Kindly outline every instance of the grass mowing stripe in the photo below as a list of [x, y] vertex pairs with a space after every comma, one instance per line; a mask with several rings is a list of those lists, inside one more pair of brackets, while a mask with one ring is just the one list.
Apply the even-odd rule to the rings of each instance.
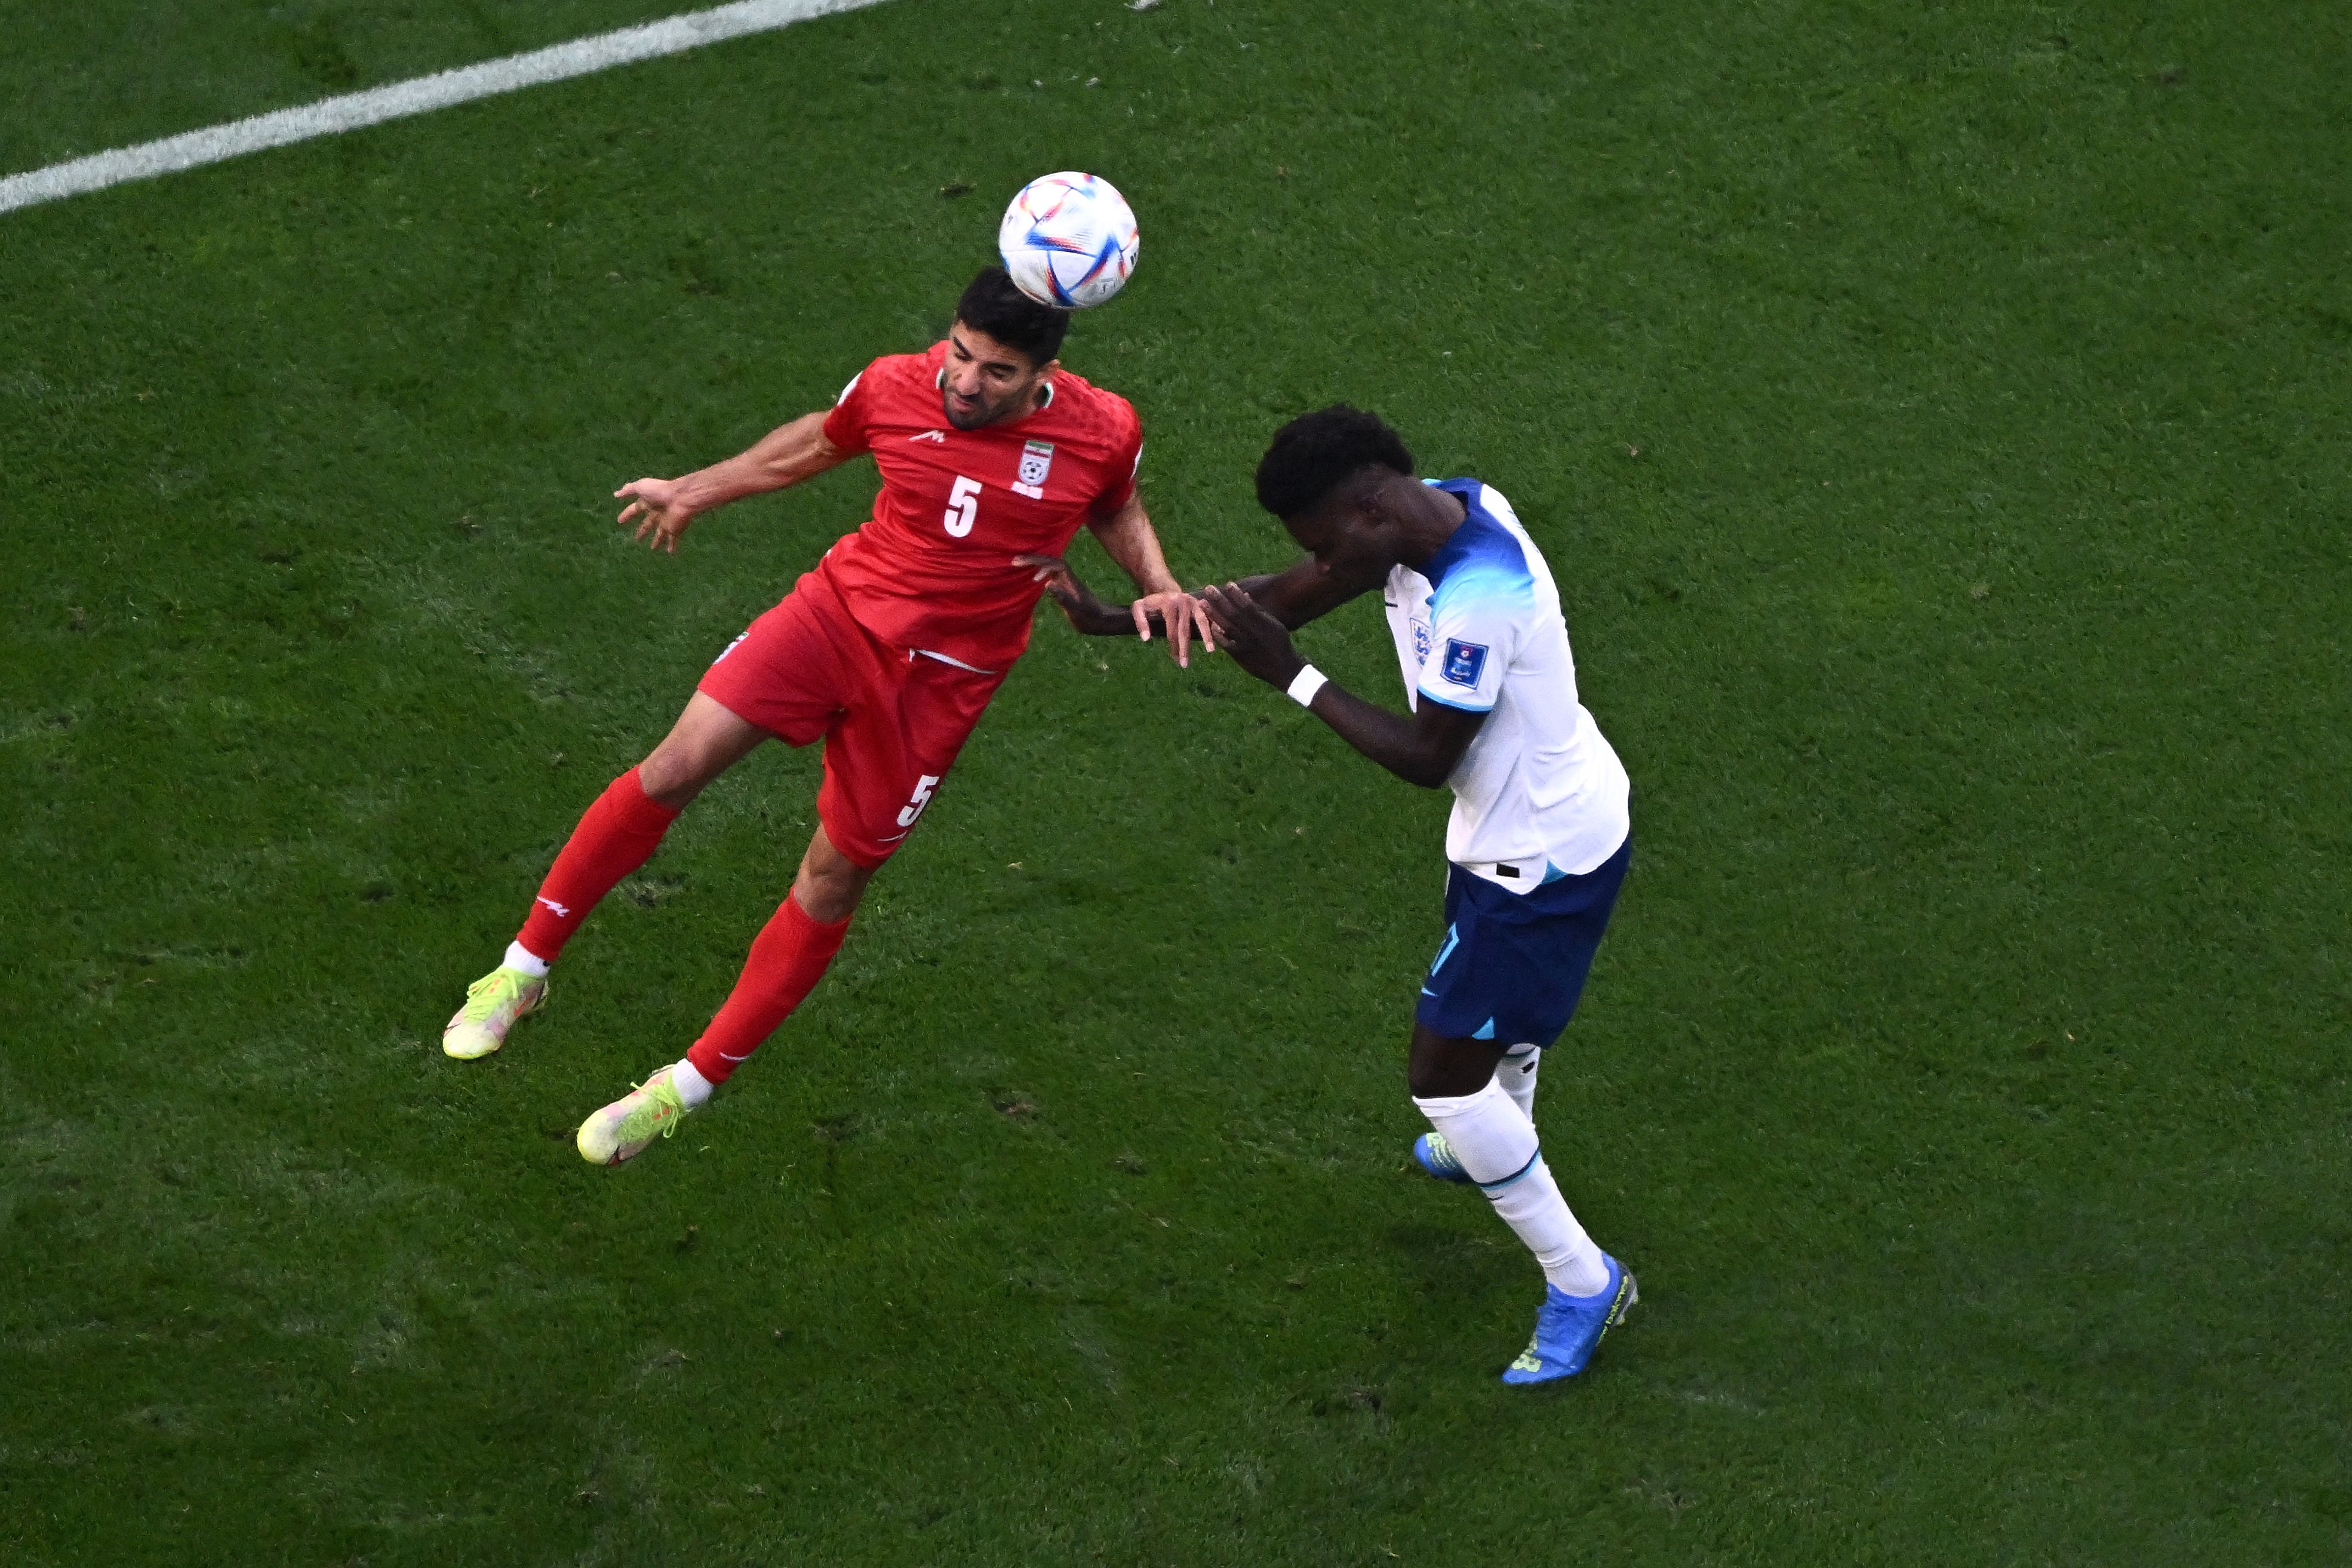
[[737, 4], [690, 13], [405, 81], [96, 154], [0, 179], [0, 213], [222, 161], [251, 153], [358, 129], [542, 83], [566, 79], [879, 3], [876, 0], [742, 0]]

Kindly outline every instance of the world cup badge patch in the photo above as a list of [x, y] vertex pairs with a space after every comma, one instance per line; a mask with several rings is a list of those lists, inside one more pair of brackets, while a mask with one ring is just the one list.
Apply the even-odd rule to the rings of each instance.
[[1019, 464], [1018, 479], [1013, 489], [1034, 499], [1042, 499], [1042, 489], [1049, 475], [1055, 448], [1051, 443], [1036, 440], [1026, 441]]
[[1442, 669], [1443, 679], [1451, 683], [1473, 689], [1477, 687], [1488, 653], [1487, 647], [1455, 639], [1447, 639]]

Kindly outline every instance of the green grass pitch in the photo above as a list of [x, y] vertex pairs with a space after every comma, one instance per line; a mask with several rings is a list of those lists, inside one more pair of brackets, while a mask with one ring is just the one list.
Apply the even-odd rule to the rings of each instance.
[[[2344, 6], [1688, 0], [1656, 5], [903, 0], [780, 33], [0, 218], [0, 1559], [11, 1563], [2288, 1564], [2352, 1556], [2347, 919], [2352, 919], [2352, 314]], [[1643, 1304], [1572, 1386], [1517, 1398], [1495, 1384], [1538, 1299], [1535, 1270], [1476, 1199], [1409, 1175], [1402, 1044], [1416, 973], [1435, 946], [1443, 799], [1397, 784], [1230, 666], [1073, 637], [1051, 616], [918, 837], [879, 881], [835, 974], [711, 1110], [625, 1172], [586, 1169], [568, 1143], [578, 1118], [692, 1039], [784, 885], [810, 824], [817, 759], [772, 748], [719, 785], [572, 948], [546, 1015], [486, 1063], [446, 1061], [436, 1036], [587, 800], [661, 734], [705, 661], [865, 510], [868, 467], [709, 518], [673, 561], [631, 549], [610, 525], [616, 482], [708, 462], [826, 398], [872, 354], [927, 342], [1021, 180], [1062, 166], [1110, 174], [1144, 224], [1136, 281], [1076, 326], [1067, 359], [1141, 408], [1149, 502], [1187, 581], [1286, 560], [1247, 477], [1276, 422], [1335, 397], [1382, 410], [1434, 473], [1476, 472], [1511, 495], [1560, 576], [1587, 697], [1635, 778], [1636, 866], [1580, 1018], [1548, 1068], [1538, 1120], [1570, 1202], [1643, 1279]], [[6, 4], [5, 172], [659, 16], [666, 4]], [[1379, 612], [1359, 605], [1303, 640], [1343, 680], [1398, 700]]]

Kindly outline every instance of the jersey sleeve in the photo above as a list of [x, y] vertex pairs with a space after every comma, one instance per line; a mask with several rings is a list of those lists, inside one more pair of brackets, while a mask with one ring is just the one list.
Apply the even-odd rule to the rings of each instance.
[[877, 371], [880, 362], [877, 361], [850, 380], [824, 420], [823, 432], [827, 442], [845, 457], [863, 454], [871, 448], [869, 425]]
[[1143, 442], [1140, 422], [1130, 413], [1127, 420], [1124, 437], [1106, 464], [1104, 487], [1096, 502], [1094, 510], [1097, 515], [1109, 516], [1129, 503], [1137, 491]]
[[1530, 595], [1512, 591], [1517, 584], [1467, 574], [1459, 583], [1452, 575], [1440, 586], [1432, 607], [1431, 645], [1417, 688], [1418, 697], [1466, 711], [1489, 712], [1497, 703], [1506, 669], [1514, 653], [1520, 624], [1531, 602]]

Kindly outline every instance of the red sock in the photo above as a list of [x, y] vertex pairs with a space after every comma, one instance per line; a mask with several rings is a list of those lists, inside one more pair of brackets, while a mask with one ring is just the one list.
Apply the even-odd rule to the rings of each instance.
[[551, 963], [589, 911], [623, 879], [645, 864], [678, 813], [646, 795], [635, 767], [614, 781], [588, 809], [553, 863], [517, 940], [525, 950]]
[[720, 1083], [772, 1034], [810, 992], [833, 961], [850, 924], [849, 916], [832, 923], [817, 923], [789, 895], [752, 943], [746, 964], [732, 991], [703, 1035], [688, 1052], [688, 1059], [710, 1083]]

